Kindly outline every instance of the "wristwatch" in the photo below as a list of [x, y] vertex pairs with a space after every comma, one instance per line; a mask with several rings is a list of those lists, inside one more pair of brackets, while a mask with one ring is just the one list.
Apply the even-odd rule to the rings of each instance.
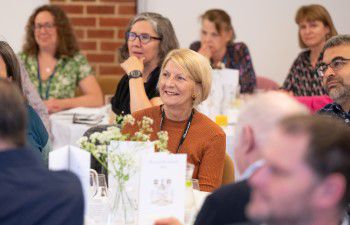
[[138, 78], [142, 77], [142, 72], [139, 70], [134, 70], [132, 71], [127, 74], [130, 79], [134, 78]]

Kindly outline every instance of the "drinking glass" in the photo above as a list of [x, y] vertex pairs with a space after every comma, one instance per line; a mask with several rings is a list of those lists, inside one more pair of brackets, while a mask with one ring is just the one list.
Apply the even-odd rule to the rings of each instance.
[[198, 179], [192, 179], [192, 188], [195, 190], [200, 191], [199, 183]]
[[89, 193], [89, 197], [90, 199], [94, 197], [97, 193], [98, 189], [98, 175], [96, 171], [92, 169], [90, 169], [90, 180]]
[[97, 180], [96, 184], [97, 190], [95, 195], [89, 200], [88, 207], [88, 216], [89, 220], [95, 222], [93, 223], [102, 224], [106, 224], [108, 220], [109, 209], [108, 194], [108, 189], [105, 176], [104, 174], [98, 174], [97, 176]]

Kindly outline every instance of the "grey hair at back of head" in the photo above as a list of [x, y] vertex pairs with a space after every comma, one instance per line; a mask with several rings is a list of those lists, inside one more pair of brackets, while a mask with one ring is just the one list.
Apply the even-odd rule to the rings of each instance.
[[263, 146], [267, 137], [269, 131], [284, 117], [296, 114], [309, 114], [309, 110], [305, 106], [301, 104], [291, 97], [286, 94], [281, 92], [272, 91], [255, 95], [250, 99], [247, 102], [243, 107], [240, 112], [236, 129], [236, 139], [235, 144], [239, 141], [243, 127], [247, 126], [251, 127], [254, 133], [256, 140], [256, 144], [259, 148]]
[[338, 35], [331, 38], [327, 41], [324, 47], [322, 52], [323, 52], [329, 48], [338, 47], [336, 46], [345, 45], [350, 45], [350, 35], [346, 34], [347, 35]]

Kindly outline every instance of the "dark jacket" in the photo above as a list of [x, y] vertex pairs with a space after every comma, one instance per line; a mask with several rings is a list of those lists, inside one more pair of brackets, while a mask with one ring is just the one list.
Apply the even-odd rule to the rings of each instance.
[[246, 180], [239, 182], [230, 184], [222, 187], [218, 189], [210, 195], [206, 199], [195, 221], [195, 225], [224, 225], [233, 223], [248, 222], [245, 214], [245, 208], [249, 200], [250, 192], [250, 188]]
[[52, 172], [45, 168], [33, 151], [26, 149], [13, 149], [0, 152], [0, 225], [83, 225], [84, 202], [81, 185], [77, 177], [71, 173], [63, 171], [57, 172]]

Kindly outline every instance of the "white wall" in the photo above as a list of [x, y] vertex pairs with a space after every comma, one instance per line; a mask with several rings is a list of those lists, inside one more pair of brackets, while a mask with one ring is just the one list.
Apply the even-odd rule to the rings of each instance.
[[294, 17], [297, 10], [301, 5], [316, 3], [323, 5], [328, 9], [339, 33], [346, 33], [350, 34], [350, 0], [316, 0], [312, 1], [308, 0], [138, 0], [138, 12], [149, 11], [157, 12], [169, 18], [173, 24], [180, 43], [181, 47], [187, 47], [195, 40], [199, 40], [199, 34], [200, 24], [198, 19], [200, 14], [211, 8], [222, 8], [230, 14], [237, 37], [237, 41], [244, 41], [249, 47], [253, 60], [254, 67], [257, 74], [269, 77], [280, 83], [282, 83], [293, 61], [301, 50], [298, 45], [297, 32], [297, 26], [294, 21]]
[[16, 53], [20, 51], [22, 46], [25, 33], [25, 26], [29, 17], [32, 13], [34, 9], [41, 5], [46, 4], [50, 1], [47, 0], [0, 0], [1, 5], [0, 10], [0, 39], [8, 42]]

